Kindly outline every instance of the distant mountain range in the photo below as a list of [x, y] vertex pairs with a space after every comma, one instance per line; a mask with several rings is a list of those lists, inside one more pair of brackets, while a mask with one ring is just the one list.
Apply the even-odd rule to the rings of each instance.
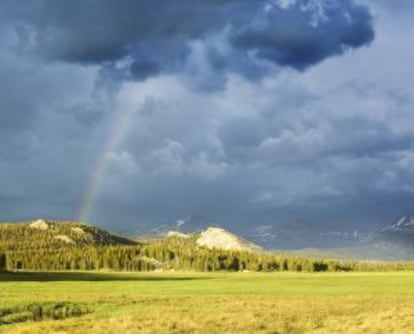
[[359, 244], [352, 246], [328, 249], [304, 249], [292, 252], [302, 256], [311, 256], [329, 258], [358, 259], [381, 260], [387, 260], [391, 261], [398, 260], [414, 260], [414, 215], [404, 215], [392, 223], [385, 226], [376, 233], [373, 233], [370, 238]]
[[261, 245], [267, 249], [294, 249], [314, 247], [317, 248], [329, 248], [361, 244], [371, 238], [373, 232], [371, 232], [347, 225], [341, 226], [338, 225], [332, 226], [328, 224], [318, 224], [299, 221], [294, 221], [289, 223], [280, 225], [261, 225], [250, 228], [247, 233], [249, 239]]
[[[337, 226], [333, 227], [328, 224], [311, 224], [306, 222], [294, 221], [289, 223], [280, 225], [270, 225], [272, 224], [261, 225], [237, 226], [237, 233], [247, 240], [250, 240], [268, 250], [293, 249], [314, 247], [317, 248], [328, 248], [346, 246], [359, 244], [364, 242], [372, 237], [372, 232], [359, 229], [355, 226], [354, 227], [344, 226]], [[235, 228], [222, 223], [217, 224], [212, 220], [202, 216], [193, 215], [176, 221], [171, 223], [166, 223], [155, 226], [143, 226], [135, 233], [140, 236], [162, 236], [168, 234], [169, 231], [175, 231], [183, 233], [198, 233], [205, 230], [209, 227], [219, 227], [234, 231]]]
[[[414, 215], [405, 215], [376, 231], [362, 230], [354, 226], [333, 227], [328, 224], [310, 224], [298, 221], [280, 225], [261, 225], [245, 228], [241, 228], [238, 232], [242, 237], [268, 250], [282, 251], [300, 255], [330, 258], [342, 258], [384, 260], [414, 260]], [[170, 224], [164, 224], [150, 230], [146, 234], [166, 235], [170, 231], [175, 231], [181, 233], [199, 233], [213, 225], [209, 220], [199, 216], [179, 220]]]
[[219, 227], [226, 228], [226, 226], [222, 224], [217, 224], [213, 223], [211, 219], [198, 215], [193, 215], [168, 223], [164, 223], [156, 226], [152, 225], [148, 225], [142, 224], [139, 229], [134, 232], [138, 237], [147, 236], [162, 236], [166, 235], [171, 231], [175, 231], [183, 233], [197, 233], [201, 232], [205, 230], [209, 227]]
[[374, 237], [370, 244], [374, 244], [388, 246], [388, 250], [392, 250], [394, 247], [394, 254], [396, 254], [396, 247], [398, 247], [400, 252], [406, 253], [405, 259], [414, 259], [414, 215], [405, 215], [400, 218], [395, 222], [391, 224], [387, 225], [378, 233]]

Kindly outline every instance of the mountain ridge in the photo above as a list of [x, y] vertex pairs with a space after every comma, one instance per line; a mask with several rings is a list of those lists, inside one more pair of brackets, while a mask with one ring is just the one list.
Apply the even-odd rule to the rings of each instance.
[[401, 216], [399, 219], [392, 223], [388, 224], [381, 229], [379, 233], [391, 233], [389, 232], [397, 233], [401, 233], [414, 234], [414, 215], [412, 214], [408, 214]]

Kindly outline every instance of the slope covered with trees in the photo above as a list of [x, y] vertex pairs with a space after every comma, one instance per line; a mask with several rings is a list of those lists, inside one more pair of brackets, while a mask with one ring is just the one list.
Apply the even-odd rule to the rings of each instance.
[[12, 251], [35, 249], [60, 249], [69, 247], [84, 246], [128, 245], [135, 245], [137, 242], [110, 233], [96, 227], [81, 223], [65, 221], [47, 221], [40, 219], [39, 220], [19, 223], [4, 223], [0, 224], [0, 249]]

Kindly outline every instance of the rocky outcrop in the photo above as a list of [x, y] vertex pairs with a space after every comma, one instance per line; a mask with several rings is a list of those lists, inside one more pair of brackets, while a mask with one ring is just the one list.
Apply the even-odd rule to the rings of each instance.
[[241, 251], [255, 252], [263, 250], [260, 247], [230, 232], [224, 229], [215, 227], [209, 227], [206, 231], [202, 232], [196, 242], [198, 246], [203, 246], [212, 249], [214, 248], [219, 249]]

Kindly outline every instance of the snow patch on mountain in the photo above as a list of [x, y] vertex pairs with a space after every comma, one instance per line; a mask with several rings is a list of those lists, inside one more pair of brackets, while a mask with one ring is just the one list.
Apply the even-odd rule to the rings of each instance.
[[395, 222], [385, 226], [381, 231], [383, 233], [393, 232], [406, 233], [410, 233], [408, 234], [414, 233], [414, 216], [412, 215], [405, 215], [401, 217]]

